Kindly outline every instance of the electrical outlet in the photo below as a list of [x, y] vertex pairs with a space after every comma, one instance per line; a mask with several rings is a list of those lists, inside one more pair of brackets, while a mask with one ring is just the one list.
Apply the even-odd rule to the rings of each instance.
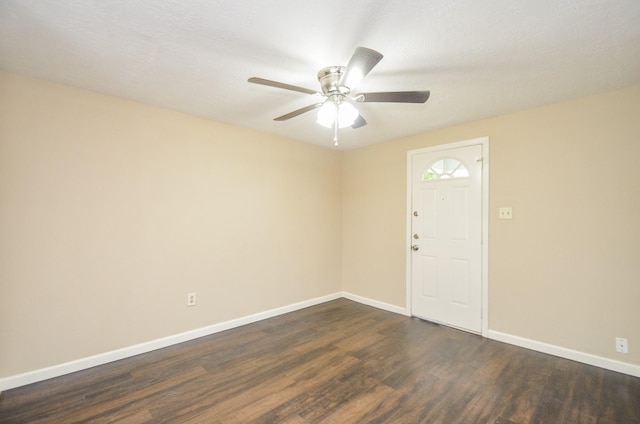
[[512, 208], [510, 207], [501, 207], [503, 208], [499, 208], [499, 219], [512, 219]]
[[187, 306], [195, 306], [196, 304], [196, 294], [195, 292], [191, 292], [187, 294]]
[[616, 351], [620, 353], [628, 353], [628, 340], [625, 338], [616, 337], [615, 339]]

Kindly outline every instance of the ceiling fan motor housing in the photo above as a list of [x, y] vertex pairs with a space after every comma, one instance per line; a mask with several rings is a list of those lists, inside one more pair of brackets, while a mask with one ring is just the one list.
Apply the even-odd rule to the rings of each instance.
[[340, 99], [349, 94], [350, 92], [350, 88], [340, 84], [342, 78], [347, 68], [340, 66], [332, 66], [324, 68], [318, 72], [317, 78], [320, 83], [323, 93], [329, 97], [339, 95]]

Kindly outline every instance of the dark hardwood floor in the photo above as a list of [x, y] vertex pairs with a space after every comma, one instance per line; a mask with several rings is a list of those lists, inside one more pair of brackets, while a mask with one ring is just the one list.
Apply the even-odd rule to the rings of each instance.
[[137, 423], [280, 423], [297, 424], [320, 423], [500, 423], [598, 423], [625, 424], [640, 423], [640, 379], [481, 338], [477, 336], [340, 299], [264, 321], [113, 363], [4, 392], [0, 398], [0, 423], [103, 423], [114, 422]]

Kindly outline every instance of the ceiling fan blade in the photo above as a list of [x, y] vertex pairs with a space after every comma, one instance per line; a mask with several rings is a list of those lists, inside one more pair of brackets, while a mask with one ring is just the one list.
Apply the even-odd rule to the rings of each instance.
[[296, 91], [308, 94], [316, 94], [319, 92], [302, 87], [292, 85], [275, 81], [265, 79], [256, 77], [248, 78], [248, 82], [263, 85], [284, 89], [289, 90]]
[[363, 115], [359, 115], [351, 126], [351, 128], [356, 129], [364, 126], [368, 124], [367, 123], [366, 120], [361, 116]]
[[361, 102], [384, 102], [407, 103], [425, 103], [428, 99], [430, 95], [430, 91], [404, 91], [402, 92], [386, 92], [364, 93], [359, 93], [355, 98], [356, 101]]
[[340, 84], [349, 88], [352, 89], [370, 72], [383, 57], [382, 54], [374, 50], [363, 47], [357, 47], [352, 56], [346, 68], [345, 73], [342, 78]]
[[284, 121], [300, 115], [304, 113], [308, 112], [322, 106], [325, 103], [316, 103], [318, 104], [313, 104], [296, 110], [273, 119], [276, 121]]

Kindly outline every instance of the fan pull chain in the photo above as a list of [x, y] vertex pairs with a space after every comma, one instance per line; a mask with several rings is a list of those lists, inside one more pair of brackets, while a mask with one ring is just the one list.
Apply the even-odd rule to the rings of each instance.
[[336, 113], [334, 123], [334, 146], [338, 148], [338, 138], [339, 118], [339, 104], [336, 104], [336, 109], [335, 107]]

